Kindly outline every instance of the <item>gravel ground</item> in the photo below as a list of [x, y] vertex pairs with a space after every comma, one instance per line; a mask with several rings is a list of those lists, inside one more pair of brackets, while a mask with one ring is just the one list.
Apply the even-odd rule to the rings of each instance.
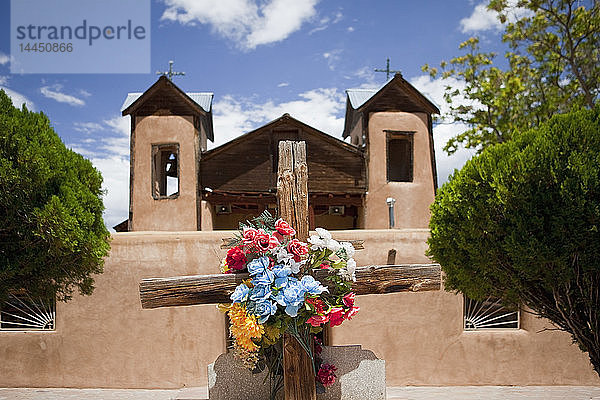
[[[461, 386], [457, 387], [389, 387], [386, 392], [389, 400], [518, 400], [533, 400], [600, 400], [600, 387], [572, 386], [531, 386], [527, 387], [511, 386]], [[0, 388], [0, 400], [207, 400], [207, 388], [187, 388], [176, 390], [107, 389], [27, 388]]]

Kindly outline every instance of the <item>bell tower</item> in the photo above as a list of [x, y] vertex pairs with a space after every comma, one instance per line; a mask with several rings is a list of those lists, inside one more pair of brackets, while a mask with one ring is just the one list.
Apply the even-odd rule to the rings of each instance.
[[131, 115], [130, 160], [130, 193], [128, 231], [190, 231], [199, 230], [201, 225], [199, 209], [201, 199], [198, 184], [200, 154], [206, 150], [207, 140], [214, 140], [213, 136], [211, 108], [213, 93], [185, 93], [165, 76], [161, 76], [152, 86], [143, 93], [129, 93], [122, 109], [122, 115]]
[[343, 137], [350, 137], [352, 143], [365, 150], [367, 165], [367, 192], [365, 196], [364, 229], [409, 228], [427, 228], [430, 216], [429, 207], [433, 201], [437, 187], [437, 176], [433, 143], [432, 114], [439, 114], [439, 109], [408, 82], [398, 73], [379, 89], [347, 89], [347, 106]]

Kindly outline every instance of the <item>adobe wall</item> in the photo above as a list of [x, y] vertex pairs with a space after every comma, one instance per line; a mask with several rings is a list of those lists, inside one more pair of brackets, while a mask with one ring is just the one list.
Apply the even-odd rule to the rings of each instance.
[[[427, 114], [423, 113], [389, 112], [378, 112], [369, 114], [368, 129], [369, 156], [368, 169], [368, 192], [366, 196], [365, 219], [365, 229], [380, 229], [387, 228], [389, 219], [386, 200], [389, 196], [395, 199], [395, 228], [399, 229], [408, 228], [424, 228], [428, 226], [430, 216], [429, 205], [434, 201], [434, 192], [432, 166], [430, 155], [430, 137], [428, 133]], [[413, 182], [387, 182], [387, 173], [386, 134], [385, 130], [413, 131], [413, 144], [414, 148], [413, 161]]]
[[[196, 199], [197, 195], [197, 182], [198, 170], [197, 165], [198, 135], [193, 123], [193, 116], [146, 116], [136, 117], [136, 123], [134, 135], [133, 178], [133, 185], [132, 198], [133, 210], [132, 231], [194, 231], [198, 228]], [[152, 144], [179, 143], [179, 194], [177, 198], [161, 199], [154, 199], [152, 195]]]
[[[231, 236], [232, 232], [134, 232], [113, 234], [111, 253], [105, 264], [105, 273], [97, 277], [94, 295], [87, 297], [75, 296], [71, 302], [57, 306], [57, 330], [53, 332], [0, 332], [0, 387], [51, 387], [174, 388], [207, 385], [206, 366], [225, 350], [224, 316], [212, 305], [142, 310], [139, 303], [138, 284], [141, 278], [216, 273], [223, 250], [219, 249], [222, 237]], [[333, 329], [332, 336], [334, 344], [361, 344], [386, 360], [388, 386], [413, 385], [600, 385], [585, 355], [561, 332], [536, 332], [551, 325], [523, 313], [521, 330], [488, 332], [462, 332], [462, 297], [442, 292], [427, 292], [364, 296], [357, 298], [361, 311], [353, 320]], [[356, 258], [359, 265], [386, 263], [388, 249], [397, 249], [397, 263], [413, 263], [428, 262], [423, 255], [428, 230], [337, 231], [333, 236], [341, 239], [364, 238], [366, 250], [357, 252]]]

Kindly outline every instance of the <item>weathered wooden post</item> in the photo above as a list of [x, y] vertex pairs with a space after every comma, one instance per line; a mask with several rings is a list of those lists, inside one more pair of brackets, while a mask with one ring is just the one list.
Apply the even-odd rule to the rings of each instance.
[[[301, 241], [307, 241], [309, 229], [308, 212], [308, 168], [306, 160], [306, 142], [279, 141], [279, 156], [277, 190], [279, 213], [281, 217], [295, 227], [297, 233], [296, 237]], [[283, 340], [284, 395], [285, 400], [316, 400], [315, 378], [313, 372], [312, 360], [294, 337], [285, 333]]]

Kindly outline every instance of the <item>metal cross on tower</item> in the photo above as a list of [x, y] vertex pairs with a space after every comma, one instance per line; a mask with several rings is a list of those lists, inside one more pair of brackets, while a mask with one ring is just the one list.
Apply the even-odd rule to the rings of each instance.
[[390, 60], [391, 59], [387, 58], [387, 64], [386, 69], [376, 69], [373, 71], [378, 72], [386, 72], [386, 81], [390, 79], [389, 78], [390, 73], [401, 73], [401, 71], [397, 70], [390, 70]]
[[186, 72], [177, 72], [173, 71], [173, 67], [174, 61], [170, 60], [172, 61], [169, 61], [169, 70], [167, 71], [157, 71], [156, 74], [166, 76], [171, 81], [173, 76], [184, 76]]

